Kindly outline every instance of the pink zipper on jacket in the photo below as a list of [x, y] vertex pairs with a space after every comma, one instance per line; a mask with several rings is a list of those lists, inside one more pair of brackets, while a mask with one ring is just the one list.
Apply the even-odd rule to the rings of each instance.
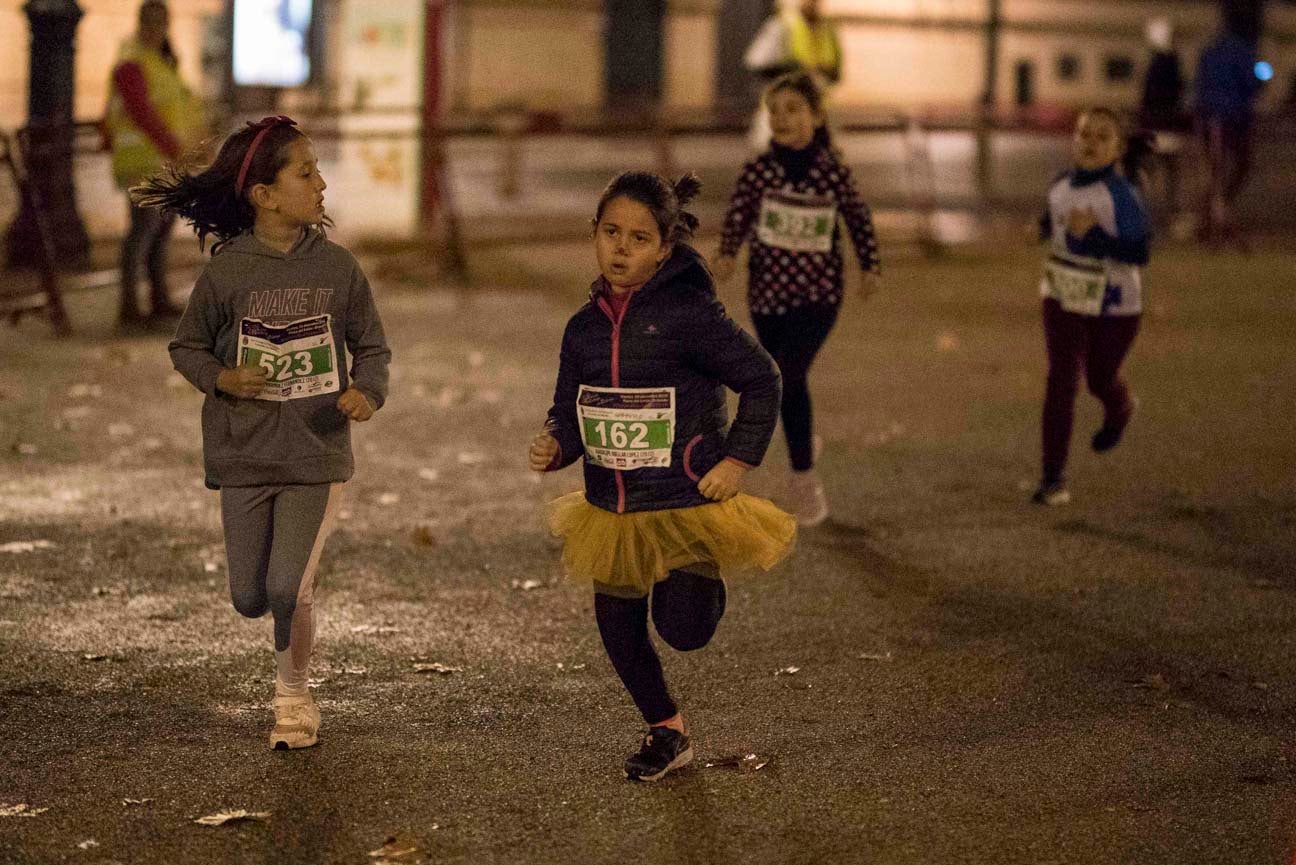
[[[621, 325], [632, 297], [628, 298], [621, 306], [619, 314], [614, 314], [610, 305], [604, 297], [600, 296], [597, 302], [599, 307], [609, 319], [612, 324], [611, 357], [611, 379], [613, 387], [620, 387], [620, 371], [619, 362]], [[624, 513], [626, 495], [624, 481], [621, 470], [613, 469], [618, 495], [617, 513]]]

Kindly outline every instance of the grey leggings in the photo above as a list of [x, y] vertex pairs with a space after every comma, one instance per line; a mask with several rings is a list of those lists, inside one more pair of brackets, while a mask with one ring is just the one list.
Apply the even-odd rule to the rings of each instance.
[[314, 632], [313, 595], [316, 569], [340, 501], [341, 484], [226, 487], [221, 489], [221, 507], [228, 563], [230, 592], [234, 608], [243, 615], [253, 619], [272, 612], [279, 684], [282, 691], [304, 692]]

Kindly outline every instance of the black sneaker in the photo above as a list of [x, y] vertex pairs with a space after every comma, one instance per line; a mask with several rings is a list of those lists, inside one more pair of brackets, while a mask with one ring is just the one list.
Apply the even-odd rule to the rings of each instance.
[[689, 737], [668, 727], [651, 727], [643, 739], [639, 752], [626, 760], [625, 768], [627, 779], [652, 782], [660, 779], [670, 772], [689, 764], [694, 756]]

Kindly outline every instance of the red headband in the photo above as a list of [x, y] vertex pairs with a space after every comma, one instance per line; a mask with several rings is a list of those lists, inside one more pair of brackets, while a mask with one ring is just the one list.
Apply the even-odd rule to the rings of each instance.
[[247, 125], [251, 128], [260, 129], [253, 139], [243, 160], [237, 179], [235, 187], [236, 195], [241, 194], [246, 180], [246, 176], [256, 151], [262, 140], [270, 130], [278, 126], [297, 126], [296, 122], [287, 116], [278, 115], [264, 118], [256, 122], [249, 121]]

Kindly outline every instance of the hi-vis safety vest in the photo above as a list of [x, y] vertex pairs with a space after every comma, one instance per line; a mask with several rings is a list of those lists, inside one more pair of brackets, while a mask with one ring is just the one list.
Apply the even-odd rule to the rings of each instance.
[[[133, 62], [140, 67], [146, 83], [149, 101], [157, 115], [184, 148], [196, 142], [201, 134], [203, 124], [201, 105], [188, 89], [177, 72], [159, 52], [142, 46], [134, 37], [122, 44], [114, 70], [123, 64]], [[127, 112], [122, 96], [113, 83], [105, 120], [112, 143], [112, 165], [114, 177], [119, 187], [127, 188], [138, 183], [161, 169], [166, 159], [143, 130], [136, 125]]]
[[812, 28], [804, 16], [794, 9], [783, 13], [782, 18], [788, 37], [788, 49], [794, 62], [802, 69], [827, 75], [832, 78], [836, 78], [841, 62], [840, 49], [835, 29], [826, 19], [820, 18], [816, 27]]

